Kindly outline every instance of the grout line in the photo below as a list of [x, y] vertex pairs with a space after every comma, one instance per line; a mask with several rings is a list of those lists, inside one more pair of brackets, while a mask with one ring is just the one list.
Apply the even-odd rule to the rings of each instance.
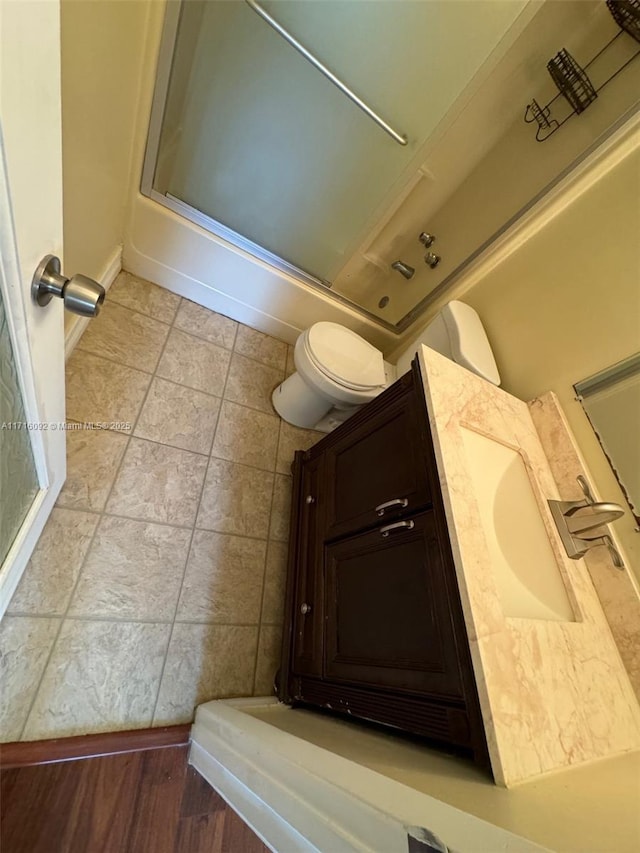
[[[262, 586], [260, 600], [258, 632], [253, 672], [252, 685], [252, 695], [255, 695], [257, 674], [261, 641], [263, 618], [263, 612], [269, 553], [269, 538], [265, 552], [265, 558], [263, 570]], [[269, 515], [269, 525], [268, 530], [270, 539], [274, 506], [275, 491], [277, 478], [274, 474], [271, 496], [271, 503]], [[282, 430], [282, 420], [280, 420], [278, 432], [278, 440], [276, 444], [277, 450], [279, 447], [280, 437]], [[277, 464], [277, 451], [276, 453], [276, 466]]]
[[[185, 557], [182, 575], [182, 579], [177, 591], [173, 616], [168, 634], [161, 667], [157, 683], [157, 689], [150, 716], [150, 724], [152, 728], [160, 693], [172, 637], [181, 594], [191, 549], [199, 506], [198, 502], [191, 527], [191, 534], [185, 550]], [[157, 371], [172, 333], [179, 310], [180, 302], [176, 311], [160, 355], [157, 361], [155, 370], [132, 430], [132, 435], [136, 429], [153, 381], [157, 376]], [[206, 469], [199, 493], [201, 497], [206, 477]], [[221, 404], [218, 408], [218, 415], [220, 410]]]
[[[236, 343], [238, 338], [239, 331], [241, 323], [238, 321], [233, 321], [236, 323], [234, 336], [233, 343], [231, 348], [232, 352], [235, 352]], [[220, 315], [223, 316], [227, 316], [225, 315]], [[229, 319], [233, 319], [231, 318], [226, 318]]]
[[277, 341], [284, 344], [288, 346], [288, 342], [283, 339], [274, 336], [253, 327], [245, 323], [239, 322], [241, 321], [237, 321], [239, 326], [243, 326], [247, 328], [256, 333], [263, 338], [266, 338]]
[[[238, 622], [216, 621], [204, 621], [201, 619], [191, 619], [184, 618], [176, 620], [176, 624], [199, 625], [210, 625], [224, 627], [238, 627], [259, 628], [259, 621], [253, 622]], [[269, 624], [279, 624], [277, 623], [266, 623]]]
[[100, 517], [96, 524], [81, 562], [76, 579], [72, 587], [64, 612], [58, 617], [59, 621], [59, 625], [52, 643], [39, 679], [23, 723], [18, 739], [20, 741], [22, 739], [38, 697], [47, 671], [51, 661], [61, 633], [72, 598], [79, 583], [82, 571], [92, 546], [101, 523]]
[[[208, 459], [209, 455], [207, 452], [192, 450], [164, 442], [138, 435], [134, 435], [133, 431], [130, 437], [139, 441], [161, 446], [184, 453], [196, 455]], [[117, 430], [112, 432], [118, 432]], [[183, 526], [189, 526], [188, 524]]]
[[185, 329], [179, 326], [175, 326], [171, 325], [176, 331], [196, 340], [206, 343], [215, 348], [222, 350], [231, 356], [233, 353], [233, 349], [220, 344]]
[[[132, 435], [149, 392], [152, 383], [150, 380], [136, 418], [130, 433], [123, 433], [126, 437], [126, 444], [115, 473], [114, 478], [107, 493], [105, 502], [98, 521], [91, 537], [86, 551], [81, 562], [77, 577], [70, 593], [64, 613], [60, 618], [60, 624], [53, 641], [43, 670], [20, 732], [19, 739], [22, 739], [35, 705], [47, 671], [50, 664], [65, 621], [81, 578], [98, 530], [102, 524], [102, 519], [121, 470], [131, 442]], [[169, 325], [168, 331], [156, 363], [156, 367], [151, 375], [152, 379], [168, 342], [171, 328]]]
[[[59, 639], [64, 623], [68, 621], [104, 622], [113, 623], [170, 625], [158, 687], [151, 717], [152, 727], [154, 722], [171, 642], [176, 624], [197, 624], [219, 626], [248, 627], [257, 629], [256, 647], [253, 672], [253, 692], [255, 690], [262, 626], [278, 623], [264, 622], [262, 617], [267, 575], [267, 564], [277, 475], [288, 476], [278, 471], [261, 468], [244, 463], [213, 456], [213, 447], [220, 422], [223, 402], [228, 402], [246, 409], [277, 417], [277, 415], [225, 398], [234, 353], [241, 357], [282, 374], [282, 378], [286, 378], [287, 353], [282, 367], [278, 368], [261, 360], [237, 351], [236, 346], [242, 324], [235, 320], [234, 340], [231, 349], [196, 335], [189, 336], [202, 340], [230, 353], [224, 384], [221, 396], [197, 389], [158, 375], [157, 371], [174, 328], [189, 334], [175, 324], [182, 304], [191, 301], [181, 297], [170, 323], [112, 300], [114, 304], [127, 311], [144, 316], [168, 328], [153, 371], [142, 370], [100, 353], [78, 346], [78, 351], [95, 358], [103, 360], [150, 377], [149, 382], [130, 431], [109, 430], [126, 437], [126, 442], [111, 485], [107, 492], [105, 503], [101, 510], [87, 509], [74, 506], [59, 506], [70, 511], [89, 513], [98, 517], [97, 522], [80, 565], [77, 577], [70, 593], [63, 614], [32, 614], [18, 611], [9, 615], [23, 617], [58, 620], [59, 623], [21, 729], [19, 739], [23, 737], [41, 689]], [[207, 530], [196, 526], [209, 469], [213, 459], [268, 474], [273, 477], [267, 538], [263, 538], [249, 535], [226, 533], [222, 531], [210, 531], [223, 535], [266, 542], [259, 615], [257, 622], [245, 623], [176, 619], [193, 541], [196, 530]], [[181, 529], [191, 529], [191, 536], [187, 548], [182, 576], [172, 620], [142, 619], [131, 617], [76, 615], [69, 613], [78, 586], [85, 570], [88, 557], [104, 518], [122, 518]], [[167, 522], [138, 518], [107, 512], [106, 508], [124, 464], [131, 441], [134, 437], [147, 441], [198, 455], [208, 455], [208, 461], [192, 525], [177, 525]], [[134, 435], [155, 377], [220, 400], [209, 453], [205, 454], [161, 442], [140, 438]], [[282, 422], [279, 418], [274, 469], [277, 469], [278, 454], [282, 429]], [[265, 338], [280, 341], [272, 336], [261, 333]]]
[[74, 354], [76, 350], [82, 353], [108, 362], [127, 369], [138, 372], [150, 377], [154, 375], [155, 371], [151, 371], [145, 370], [139, 367], [133, 367], [130, 365], [102, 353], [98, 354], [91, 350], [83, 348], [81, 345], [81, 339], [74, 349]]
[[147, 312], [131, 306], [122, 303], [117, 300], [117, 293], [115, 299], [111, 294], [109, 300], [105, 303], [105, 308], [109, 309], [115, 306], [116, 307], [140, 316], [165, 326], [169, 327], [173, 324], [175, 317], [170, 321], [160, 319]]
[[[272, 415], [263, 411], [255, 409], [234, 401], [223, 398], [223, 402], [220, 408], [220, 412], [225, 404], [232, 406], [236, 406], [249, 412], [256, 412], [277, 421], [278, 431], [280, 430], [281, 420], [276, 413]], [[250, 465], [247, 463], [236, 462], [231, 459], [225, 459], [216, 455], [216, 458], [236, 464], [243, 464], [247, 467], [272, 473], [277, 473], [277, 456], [279, 436], [279, 432], [275, 445], [275, 457], [273, 461], [273, 468], [267, 467], [263, 468], [256, 465]], [[211, 450], [211, 454], [213, 457], [213, 447], [215, 443], [215, 439], [216, 435], [214, 433], [214, 441]], [[216, 426], [216, 433], [217, 435], [218, 424]], [[224, 393], [226, 392], [226, 385]]]
[[191, 391], [202, 394], [208, 397], [212, 397], [221, 401], [222, 397], [220, 395], [184, 384], [168, 378], [154, 374], [151, 374], [153, 380], [157, 380], [178, 386], [178, 387], [185, 388]]
[[[116, 305], [121, 308], [124, 308], [134, 313], [163, 324], [167, 326], [171, 326], [175, 320], [175, 316], [179, 308], [180, 302], [178, 300], [178, 307], [175, 312], [173, 320], [164, 320], [149, 313], [121, 302], [117, 298], [117, 294], [113, 295], [109, 292], [109, 301], [112, 305]], [[169, 293], [171, 291], [165, 291]]]
[[157, 371], [169, 341], [175, 320], [175, 316], [173, 322], [169, 325], [167, 334], [160, 351], [153, 371], [151, 375], [151, 381], [150, 381], [143, 398], [136, 417], [132, 424], [131, 435], [132, 437], [137, 427], [143, 409], [146, 403], [154, 379], [157, 375]]
[[[190, 557], [203, 495], [207, 480], [211, 459], [209, 455], [201, 486], [193, 522], [191, 534], [186, 551], [186, 555], [174, 611], [171, 628], [158, 683], [158, 687], [151, 717], [151, 726], [153, 726], [157, 711], [163, 681], [177, 618], [179, 606], [182, 594]], [[210, 447], [211, 452], [220, 420], [222, 408], [222, 401], [218, 411]], [[229, 358], [222, 393], [223, 399], [230, 372], [231, 358]]]
[[[274, 410], [271, 412], [266, 412], [263, 410], [257, 409], [244, 403], [239, 403], [233, 400], [223, 397], [223, 402], [230, 403], [235, 406], [238, 406], [249, 411], [253, 412], [257, 411], [261, 414], [266, 415], [279, 422], [282, 421]], [[225, 394], [226, 392], [226, 386], [225, 388]]]
[[269, 542], [269, 536], [258, 536], [248, 533], [233, 533], [222, 530], [218, 530], [211, 528], [199, 526], [195, 526], [195, 530], [199, 532], [208, 533], [214, 533], [219, 536], [224, 536], [233, 538], [246, 539], [258, 542]]
[[151, 519], [140, 516], [131, 516], [116, 512], [111, 512], [103, 511], [104, 518], [113, 518], [133, 521], [167, 527], [179, 530], [191, 530], [193, 525], [182, 525], [164, 521], [159, 521], [155, 519]]
[[277, 471], [258, 467], [244, 462], [227, 459], [214, 455], [212, 451], [210, 455], [212, 459], [232, 465], [236, 465], [250, 470], [274, 475], [278, 473], [283, 473]]
[[[176, 325], [176, 322], [182, 302], [187, 302], [205, 308], [197, 303], [193, 303], [185, 297], [180, 297], [180, 301], [174, 315], [173, 319], [169, 322], [155, 317], [150, 314], [119, 302], [113, 298], [109, 299], [111, 304], [154, 321], [170, 328], [174, 328], [179, 331], [192, 337], [210, 344], [231, 353], [236, 353], [242, 357], [275, 370], [282, 370], [286, 375], [286, 371], [288, 348], [285, 356], [284, 363], [281, 368], [274, 365], [252, 355], [246, 354], [236, 350], [236, 345], [240, 327], [244, 326], [261, 335], [269, 339], [285, 345], [287, 348], [292, 345], [286, 341], [255, 329], [247, 324], [243, 323], [211, 309], [205, 309], [212, 312], [211, 313], [229, 320], [235, 324], [233, 344], [230, 347], [188, 330]], [[83, 349], [80, 342], [76, 345], [80, 350], [95, 357], [104, 358], [109, 361], [131, 369], [149, 374], [152, 371], [145, 371], [138, 367], [134, 367], [125, 364], [115, 359], [87, 349]], [[170, 294], [171, 291], [161, 288]]]
[[[190, 530], [194, 529], [198, 531], [215, 533], [219, 535], [264, 542], [269, 540], [269, 535], [258, 536], [252, 533], [239, 533], [191, 524], [187, 525], [180, 525], [169, 522], [162, 521], [141, 517], [125, 515], [121, 513], [107, 512], [94, 512], [90, 513], [108, 519], [119, 519], [123, 521], [131, 521], [179, 530]], [[79, 512], [85, 511], [73, 509], [70, 511]], [[60, 509], [68, 509], [65, 507], [57, 507]]]
[[[266, 334], [243, 323], [238, 323], [238, 329], [234, 343], [233, 352], [243, 357], [272, 368], [275, 369], [280, 369], [286, 373], [287, 353], [288, 342], [282, 340]], [[240, 326], [246, 327], [268, 339], [276, 341], [285, 345], [285, 355], [282, 366], [279, 368], [251, 355], [240, 352], [237, 348]]]
[[[245, 627], [258, 628], [258, 621], [250, 622], [232, 622], [226, 621], [182, 618], [174, 621], [167, 618], [151, 618], [121, 617], [109, 615], [80, 613], [76, 614], [72, 613], [65, 617], [58, 615], [34, 614], [26, 612], [17, 612], [9, 615], [18, 618], [32, 618], [46, 620], [60, 619], [69, 622], [96, 622], [105, 623], [167, 625], [181, 624], [196, 625], [208, 625], [224, 627]], [[278, 624], [276, 623], [264, 623], [268, 624]]]
[[[234, 350], [232, 354], [241, 358], [259, 365], [273, 371], [276, 371], [283, 374], [283, 378], [286, 371], [286, 359], [284, 367], [277, 367], [272, 364], [267, 363], [250, 355], [245, 355], [244, 353]], [[283, 382], [283, 379], [279, 380]]]

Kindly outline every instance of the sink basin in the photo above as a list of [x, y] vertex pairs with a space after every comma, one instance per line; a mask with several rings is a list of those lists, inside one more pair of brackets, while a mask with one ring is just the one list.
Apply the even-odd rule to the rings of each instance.
[[520, 453], [500, 442], [463, 426], [461, 431], [474, 490], [480, 513], [482, 527], [485, 534], [503, 613], [508, 617], [562, 621], [575, 621], [556, 557], [553, 551], [525, 463]]

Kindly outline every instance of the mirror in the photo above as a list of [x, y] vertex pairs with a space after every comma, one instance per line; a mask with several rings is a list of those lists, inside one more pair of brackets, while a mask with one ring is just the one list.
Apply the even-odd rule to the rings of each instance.
[[637, 524], [640, 524], [640, 358], [639, 353], [576, 384], [574, 388], [626, 498]]

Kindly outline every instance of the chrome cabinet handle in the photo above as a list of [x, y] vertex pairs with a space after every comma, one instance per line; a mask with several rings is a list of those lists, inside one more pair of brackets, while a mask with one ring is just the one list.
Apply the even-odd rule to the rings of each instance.
[[394, 507], [400, 507], [405, 508], [408, 504], [408, 499], [404, 498], [396, 498], [389, 501], [383, 503], [375, 507], [375, 510], [378, 516], [382, 517], [385, 513], [386, 509]]
[[383, 537], [388, 537], [390, 532], [397, 529], [405, 529], [410, 530], [414, 528], [414, 522], [411, 520], [407, 521], [401, 521], [384, 526], [380, 528], [380, 532]]
[[312, 610], [311, 605], [307, 603], [303, 603], [300, 608], [300, 611], [302, 615], [306, 615]]
[[308, 495], [305, 499], [305, 503], [308, 505], [315, 503], [315, 499], [312, 495]]

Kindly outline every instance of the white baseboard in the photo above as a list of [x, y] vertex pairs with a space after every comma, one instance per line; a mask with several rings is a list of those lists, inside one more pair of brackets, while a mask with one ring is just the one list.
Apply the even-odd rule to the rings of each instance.
[[[91, 319], [92, 318], [82, 317], [76, 315], [65, 330], [65, 362], [69, 358], [76, 346]], [[115, 248], [98, 279], [107, 292], [122, 268], [122, 245]]]

